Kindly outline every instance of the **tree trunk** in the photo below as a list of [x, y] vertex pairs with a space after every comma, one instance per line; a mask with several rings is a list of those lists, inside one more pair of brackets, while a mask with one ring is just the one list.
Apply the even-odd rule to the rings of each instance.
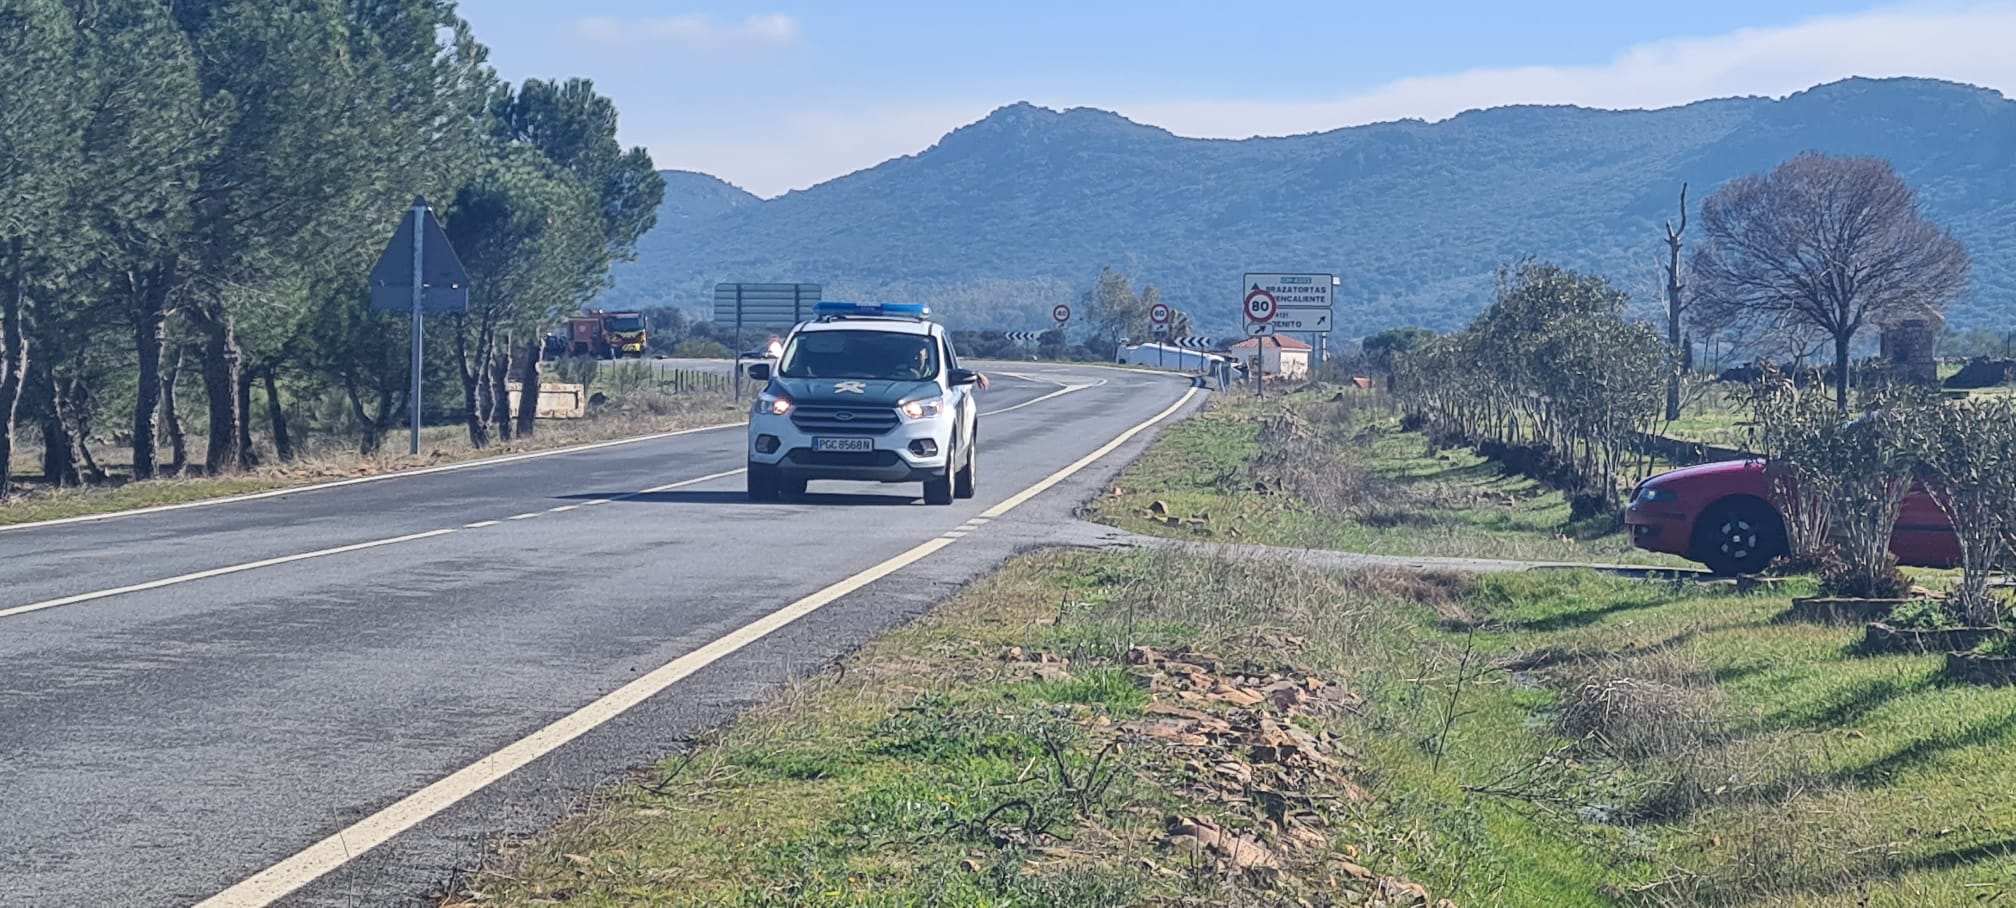
[[134, 480], [144, 480], [156, 477], [161, 393], [161, 357], [165, 340], [165, 320], [158, 311], [149, 311], [143, 306], [134, 313], [134, 338], [138, 355], [138, 380], [134, 407], [131, 445]]
[[133, 412], [132, 451], [133, 473], [136, 480], [152, 479], [157, 475], [158, 447], [162, 398], [161, 368], [166, 339], [166, 281], [164, 275], [148, 274], [135, 277], [132, 289], [132, 323], [138, 360], [138, 381]]
[[508, 339], [501, 353], [492, 355], [488, 373], [490, 404], [489, 414], [495, 429], [495, 434], [500, 442], [508, 443], [513, 437], [512, 413], [507, 383], [509, 370], [510, 349]]
[[269, 365], [263, 372], [263, 385], [267, 400], [277, 458], [280, 463], [291, 463], [295, 460], [288, 424], [278, 390], [275, 375], [276, 367]]
[[242, 359], [233, 326], [227, 316], [200, 320], [206, 337], [203, 366], [203, 381], [208, 403], [209, 422], [206, 467], [210, 474], [217, 475], [237, 468], [242, 464], [241, 433], [242, 413], [238, 391]]
[[163, 377], [160, 394], [162, 419], [171, 449], [171, 471], [178, 475], [186, 469], [188, 460], [186, 430], [180, 418], [176, 391], [187, 352], [178, 348], [175, 361]]
[[383, 433], [378, 421], [373, 419], [364, 406], [354, 373], [346, 370], [342, 378], [345, 393], [355, 419], [359, 424], [362, 434], [359, 451], [362, 456], [373, 456], [381, 450]]
[[1850, 370], [1849, 357], [1850, 337], [1846, 332], [1835, 336], [1835, 385], [1838, 411], [1844, 414], [1848, 412], [1849, 406], [1848, 394]]
[[520, 402], [516, 416], [517, 435], [521, 438], [530, 438], [534, 435], [540, 390], [541, 379], [539, 365], [543, 350], [543, 341], [535, 335], [525, 348], [525, 365], [521, 378]]
[[254, 379], [254, 370], [240, 366], [236, 388], [237, 427], [240, 469], [249, 470], [257, 466], [261, 461], [251, 435], [251, 395]]
[[[1680, 218], [1677, 228], [1670, 219], [1666, 224], [1666, 233], [1670, 256], [1666, 271], [1667, 341], [1677, 358], [1682, 342], [1682, 319], [1684, 308], [1679, 272], [1683, 235], [1688, 223], [1687, 184], [1683, 182], [1680, 193]], [[1668, 422], [1679, 419], [1680, 413], [1680, 390], [1686, 369], [1682, 366], [1668, 378], [1665, 414]]]
[[[1669, 422], [1679, 419], [1681, 412], [1681, 384], [1684, 377], [1680, 311], [1678, 305], [1678, 286], [1669, 280], [1669, 293], [1667, 335], [1669, 349], [1674, 352], [1676, 361], [1671, 368], [1666, 387], [1665, 418]], [[1676, 268], [1678, 254], [1676, 246], [1675, 255]]]
[[9, 242], [7, 268], [0, 282], [0, 499], [11, 492], [16, 415], [25, 377], [28, 350], [24, 330], [24, 266], [22, 262], [22, 240], [18, 236]]
[[[483, 410], [479, 409], [479, 387], [483, 386], [481, 370], [484, 364], [479, 362], [472, 362], [466, 329], [455, 331], [459, 366], [458, 373], [461, 379], [464, 393], [464, 408], [471, 446], [477, 448], [487, 447], [488, 437]], [[479, 350], [487, 343], [487, 337], [479, 340]]]
[[73, 487], [82, 485], [82, 479], [78, 471], [75, 445], [64, 414], [66, 408], [62, 389], [56, 380], [53, 369], [45, 363], [34, 369], [34, 380], [44, 398], [41, 428], [44, 444], [42, 468], [45, 481], [56, 487]]

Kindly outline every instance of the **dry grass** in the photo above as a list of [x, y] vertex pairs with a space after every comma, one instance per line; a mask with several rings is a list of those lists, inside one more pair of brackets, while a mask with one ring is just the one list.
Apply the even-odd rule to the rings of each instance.
[[[469, 445], [466, 430], [458, 426], [432, 426], [423, 430], [421, 455], [407, 455], [407, 436], [403, 430], [388, 436], [379, 454], [365, 455], [353, 450], [354, 442], [307, 438], [293, 463], [276, 463], [269, 442], [261, 455], [267, 463], [253, 469], [215, 477], [190, 475], [132, 482], [130, 463], [117, 459], [127, 452], [114, 449], [93, 449], [111, 479], [106, 484], [64, 489], [37, 487], [30, 455], [16, 459], [27, 480], [26, 490], [0, 501], [0, 525], [106, 513], [450, 464], [484, 458], [615, 440], [703, 426], [738, 422], [742, 410], [726, 395], [673, 395], [647, 390], [619, 399], [587, 419], [540, 421], [535, 435], [478, 449]], [[194, 435], [188, 440], [192, 454], [201, 457], [204, 439]]]

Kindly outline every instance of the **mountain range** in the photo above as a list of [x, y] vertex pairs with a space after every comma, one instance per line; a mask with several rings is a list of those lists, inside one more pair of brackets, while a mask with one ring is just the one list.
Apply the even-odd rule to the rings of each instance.
[[1694, 208], [1718, 185], [1808, 150], [1886, 157], [1917, 190], [1928, 216], [1953, 229], [1975, 258], [1975, 288], [1948, 309], [1950, 326], [2003, 328], [2016, 318], [2016, 104], [1993, 90], [1935, 80], [1854, 78], [1778, 98], [1726, 98], [1655, 110], [1601, 110], [1570, 106], [1516, 106], [1470, 111], [1439, 122], [1404, 120], [1287, 137], [1193, 140], [1095, 108], [1052, 110], [1018, 102], [955, 130], [923, 151], [766, 201], [706, 175], [673, 170], [657, 226], [639, 242], [637, 260], [617, 265], [602, 306], [683, 306], [704, 316], [716, 281], [810, 281], [825, 284], [827, 297], [934, 301], [959, 328], [1045, 327], [1052, 304], [1075, 301], [1108, 265], [1160, 291], [1206, 332], [1235, 330], [1243, 271], [1308, 271], [1338, 274], [1337, 332], [1351, 338], [1396, 325], [1457, 328], [1489, 302], [1496, 266], [1529, 256], [1605, 275], [1648, 311], [1657, 305], [1665, 221], [1675, 216], [1683, 180]]

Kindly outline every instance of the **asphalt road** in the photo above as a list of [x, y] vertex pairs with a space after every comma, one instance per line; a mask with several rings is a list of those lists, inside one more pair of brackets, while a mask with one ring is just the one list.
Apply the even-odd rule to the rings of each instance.
[[1017, 551], [1049, 541], [1154, 433], [1154, 427], [1111, 442], [1150, 419], [1202, 400], [1182, 379], [1121, 370], [1015, 364], [995, 369], [983, 401], [979, 497], [944, 508], [921, 505], [917, 485], [815, 483], [807, 501], [753, 505], [743, 497], [741, 427], [250, 500], [68, 524], [0, 530], [0, 906], [189, 905], [245, 882], [282, 879], [269, 869], [294, 855], [279, 905], [421, 904], [429, 890], [481, 861], [495, 839], [540, 831], [600, 786], [626, 778], [790, 679], [814, 671], [890, 626], [910, 619]]

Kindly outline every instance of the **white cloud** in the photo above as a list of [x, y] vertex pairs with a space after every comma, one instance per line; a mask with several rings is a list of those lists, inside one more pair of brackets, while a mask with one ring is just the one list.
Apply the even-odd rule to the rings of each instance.
[[[1627, 48], [1599, 66], [1500, 68], [1403, 78], [1340, 98], [1308, 101], [1254, 100], [1202, 101], [1085, 96], [1061, 99], [1029, 98], [1052, 107], [1085, 106], [1105, 108], [1186, 136], [1221, 138], [1298, 134], [1404, 118], [1438, 120], [1472, 109], [1512, 104], [1571, 104], [1609, 108], [1654, 108], [1726, 96], [1780, 96], [1845, 77], [1924, 76], [1976, 84], [2016, 94], [2016, 54], [2008, 49], [2016, 30], [2016, 2], [1908, 6], [1814, 19], [1785, 27], [1745, 29], [1718, 36], [1670, 39]], [[786, 115], [782, 127], [752, 139], [650, 143], [658, 165], [713, 172], [768, 197], [926, 148], [944, 133], [1016, 98], [996, 98], [964, 104]]]
[[576, 34], [589, 40], [604, 43], [631, 43], [676, 44], [695, 49], [760, 46], [784, 46], [794, 44], [801, 38], [798, 20], [788, 15], [774, 13], [750, 16], [738, 25], [722, 25], [705, 16], [696, 15], [626, 20], [607, 17], [584, 18], [575, 23]]

